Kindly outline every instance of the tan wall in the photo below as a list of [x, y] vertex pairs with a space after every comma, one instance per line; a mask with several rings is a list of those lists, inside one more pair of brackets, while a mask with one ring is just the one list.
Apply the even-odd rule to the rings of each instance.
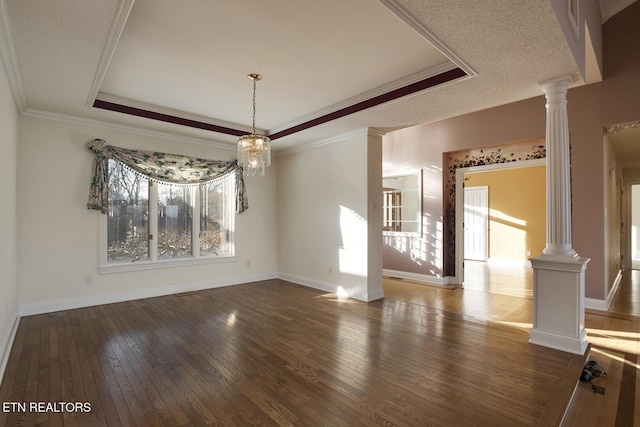
[[541, 166], [496, 170], [492, 171], [469, 173], [465, 174], [465, 187], [482, 186], [489, 186], [489, 259], [505, 260], [524, 261], [533, 256], [537, 256], [541, 254], [546, 244], [546, 166]]

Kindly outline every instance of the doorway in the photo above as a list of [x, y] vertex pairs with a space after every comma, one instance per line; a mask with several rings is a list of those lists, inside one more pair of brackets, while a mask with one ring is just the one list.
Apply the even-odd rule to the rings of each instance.
[[631, 268], [634, 270], [640, 270], [640, 184], [631, 184], [631, 231], [630, 235], [631, 239]]
[[529, 258], [538, 256], [546, 246], [546, 159], [539, 159], [500, 164], [463, 168], [456, 170], [456, 187], [465, 189], [456, 194], [456, 205], [465, 208], [456, 210], [456, 271], [459, 275], [456, 280], [466, 288], [477, 288], [494, 292], [503, 289], [500, 293], [530, 297], [532, 293], [531, 268]]

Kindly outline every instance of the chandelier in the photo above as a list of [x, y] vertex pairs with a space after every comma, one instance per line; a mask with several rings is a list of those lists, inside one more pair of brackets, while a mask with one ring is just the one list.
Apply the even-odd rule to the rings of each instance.
[[247, 76], [253, 81], [253, 119], [252, 134], [242, 136], [238, 139], [237, 150], [237, 155], [238, 163], [243, 169], [244, 176], [265, 176], [265, 167], [271, 165], [271, 151], [270, 138], [256, 133], [255, 117], [256, 105], [256, 82], [261, 80], [262, 76], [258, 74], [252, 73]]

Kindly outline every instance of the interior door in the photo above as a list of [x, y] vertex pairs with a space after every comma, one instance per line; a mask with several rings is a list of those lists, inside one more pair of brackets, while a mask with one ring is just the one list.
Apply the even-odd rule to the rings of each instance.
[[488, 257], [488, 186], [479, 186], [475, 187], [464, 187], [464, 259], [486, 261]]

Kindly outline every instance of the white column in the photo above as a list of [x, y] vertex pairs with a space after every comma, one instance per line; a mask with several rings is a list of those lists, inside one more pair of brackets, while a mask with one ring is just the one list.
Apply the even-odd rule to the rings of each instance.
[[590, 259], [579, 257], [572, 247], [571, 232], [571, 193], [568, 120], [566, 93], [572, 78], [567, 76], [540, 83], [547, 99], [546, 108], [547, 222], [547, 242], [542, 255], [531, 260], [534, 271], [533, 310], [533, 327], [530, 340], [531, 343], [561, 350], [576, 354], [584, 354], [588, 346], [584, 324], [584, 281], [586, 265]]
[[572, 248], [571, 233], [571, 197], [570, 174], [569, 139], [566, 93], [571, 80], [569, 76], [541, 83], [546, 99], [546, 160], [547, 218], [546, 247], [542, 253], [550, 255], [575, 257], [577, 252]]

